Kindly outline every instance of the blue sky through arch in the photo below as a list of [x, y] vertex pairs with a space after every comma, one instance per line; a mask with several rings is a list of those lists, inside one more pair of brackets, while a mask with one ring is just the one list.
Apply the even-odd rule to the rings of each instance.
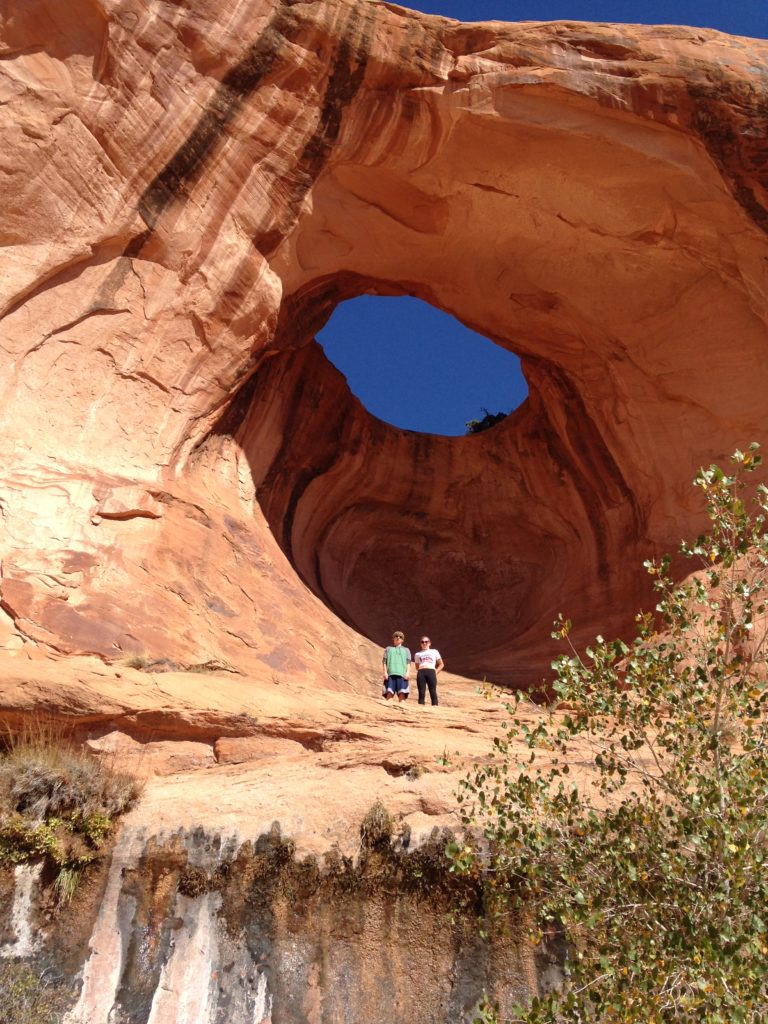
[[393, 425], [426, 433], [464, 435], [467, 421], [484, 417], [484, 408], [494, 413], [518, 407], [528, 394], [518, 357], [462, 325], [454, 318], [416, 298], [364, 296], [341, 303], [318, 336], [328, 358], [347, 378], [352, 391], [372, 414]]

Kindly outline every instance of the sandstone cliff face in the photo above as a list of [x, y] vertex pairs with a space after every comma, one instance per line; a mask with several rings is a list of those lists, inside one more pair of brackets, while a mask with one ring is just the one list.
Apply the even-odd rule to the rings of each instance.
[[[0, 734], [17, 724], [19, 715], [34, 722], [58, 714], [96, 757], [143, 776], [144, 792], [107, 849], [83, 872], [72, 904], [60, 904], [54, 889], [57, 866], [45, 857], [14, 867], [5, 858], [13, 846], [13, 828], [0, 834], [0, 994], [7, 991], [8, 977], [27, 968], [43, 980], [68, 1024], [307, 1024], [403, 1019], [419, 1024], [469, 1024], [485, 991], [506, 1007], [551, 985], [562, 965], [562, 947], [530, 945], [520, 921], [509, 915], [492, 927], [483, 882], [451, 875], [443, 850], [449, 836], [463, 837], [456, 796], [459, 779], [485, 758], [506, 717], [499, 702], [482, 699], [471, 682], [442, 674], [440, 707], [394, 706], [358, 693], [330, 701], [328, 692], [292, 680], [285, 685], [237, 680], [227, 673], [150, 673], [74, 657], [65, 663], [0, 661]], [[517, 718], [534, 730], [538, 711], [524, 706]], [[578, 764], [573, 777], [586, 782]]]
[[[766, 344], [766, 44], [702, 30], [569, 24], [464, 25], [373, 2], [91, 0], [2, 2], [0, 6], [1, 116], [0, 430], [3, 436], [1, 642], [27, 655], [91, 652], [113, 659], [136, 651], [189, 664], [218, 658], [265, 679], [286, 674], [335, 688], [360, 687], [377, 658], [360, 633], [380, 643], [395, 625], [431, 631], [457, 670], [525, 683], [544, 669], [550, 619], [562, 607], [585, 633], [621, 627], [642, 597], [639, 562], [699, 524], [687, 486], [693, 467], [761, 435], [768, 411]], [[451, 440], [396, 431], [365, 414], [311, 340], [336, 303], [361, 292], [419, 295], [521, 355], [531, 394], [523, 407], [488, 434]]]
[[[447, 874], [439, 840], [420, 854], [370, 850], [355, 868], [338, 858], [329, 863], [294, 859], [290, 843], [276, 831], [242, 844], [234, 838], [181, 832], [154, 840], [127, 831], [120, 839], [107, 875], [58, 917], [57, 928], [45, 927], [49, 946], [34, 932], [27, 958], [56, 987], [69, 1011], [63, 1019], [74, 1024], [295, 1024], [333, 1020], [387, 1024], [393, 1017], [431, 1024], [472, 1020], [484, 995], [496, 997], [504, 1008], [535, 991], [537, 975], [546, 969], [547, 953], [521, 945], [507, 932], [488, 942], [478, 937], [478, 928], [489, 925], [480, 908], [470, 902], [460, 917], [450, 919], [462, 895]], [[40, 880], [34, 879], [24, 917], [11, 924], [13, 900], [0, 913], [0, 933], [18, 942], [17, 933], [46, 921], [39, 905]], [[72, 984], [83, 967], [82, 987]]]

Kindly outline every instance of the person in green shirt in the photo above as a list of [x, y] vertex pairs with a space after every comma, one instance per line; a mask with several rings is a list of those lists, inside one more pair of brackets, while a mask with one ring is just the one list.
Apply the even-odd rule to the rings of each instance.
[[388, 701], [396, 696], [399, 702], [406, 700], [409, 694], [410, 667], [412, 660], [411, 652], [404, 644], [404, 634], [399, 631], [394, 631], [392, 639], [392, 645], [386, 647], [382, 658], [384, 684], [383, 689], [383, 695]]

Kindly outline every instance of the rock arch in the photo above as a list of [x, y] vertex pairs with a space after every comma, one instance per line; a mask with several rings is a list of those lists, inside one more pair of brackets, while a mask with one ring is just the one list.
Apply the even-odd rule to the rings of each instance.
[[[213, 653], [250, 667], [328, 676], [327, 649], [337, 660], [330, 685], [357, 685], [348, 651], [372, 664], [376, 654], [338, 620], [379, 642], [396, 621], [439, 635], [458, 671], [526, 682], [546, 667], [549, 620], [561, 607], [580, 623], [583, 634], [622, 627], [643, 595], [639, 562], [698, 525], [688, 486], [693, 467], [759, 435], [766, 420], [766, 176], [763, 44], [699, 30], [566, 24], [469, 26], [368, 2], [222, 4], [212, 15], [191, 0], [173, 9], [151, 4], [137, 24], [103, 4], [111, 23], [100, 60], [80, 60], [74, 46], [15, 59], [17, 73], [50, 84], [13, 94], [17, 125], [47, 125], [53, 140], [44, 175], [9, 196], [9, 229], [31, 240], [8, 260], [3, 347], [13, 368], [3, 403], [13, 453], [2, 598], [11, 643], [112, 655], [137, 646], [190, 659]], [[528, 402], [494, 431], [455, 442], [398, 432], [365, 415], [311, 339], [340, 300], [370, 291], [418, 295], [519, 354], [529, 383]], [[5, 140], [24, 165], [24, 133], [8, 127]], [[36, 214], [51, 188], [59, 188], [59, 214]], [[78, 130], [60, 133], [63, 100]], [[35, 424], [23, 413], [37, 389]], [[47, 513], [29, 517], [43, 493]]]

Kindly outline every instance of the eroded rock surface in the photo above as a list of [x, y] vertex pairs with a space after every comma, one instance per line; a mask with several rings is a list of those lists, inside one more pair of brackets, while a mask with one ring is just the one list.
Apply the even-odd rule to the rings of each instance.
[[[464, 837], [456, 796], [459, 779], [486, 757], [506, 718], [499, 700], [483, 699], [472, 682], [452, 676], [441, 678], [441, 707], [398, 706], [363, 694], [338, 695], [295, 681], [282, 684], [232, 678], [229, 673], [148, 672], [78, 657], [55, 663], [0, 658], [0, 730], [56, 719], [67, 737], [82, 740], [94, 756], [144, 777], [143, 796], [121, 824], [114, 848], [86, 870], [71, 905], [56, 905], [51, 870], [0, 863], [0, 974], [22, 961], [72, 1010], [65, 1022], [147, 1024], [255, 1024], [325, 1020], [387, 1022], [395, 1015], [421, 1024], [470, 1023], [485, 992], [504, 1006], [541, 990], [562, 951], [529, 945], [520, 922], [511, 917], [483, 938], [490, 925], [482, 884], [452, 875], [444, 853], [447, 840]], [[519, 716], [532, 729], [537, 713], [527, 706]]]
[[[123, 831], [101, 884], [102, 898], [96, 914], [89, 894], [77, 893], [71, 906], [60, 910], [53, 921], [38, 913], [37, 948], [25, 958], [35, 972], [44, 972], [50, 1004], [53, 992], [63, 1010], [63, 1024], [107, 1024], [118, 1019], [126, 1024], [271, 1024], [275, 1022], [365, 1021], [386, 1024], [394, 1014], [422, 1024], [470, 1024], [485, 996], [495, 998], [503, 1009], [535, 992], [552, 953], [522, 943], [511, 927], [484, 940], [477, 932], [489, 923], [469, 886], [447, 873], [441, 836], [421, 850], [406, 854], [400, 843], [363, 852], [356, 865], [337, 856], [323, 861], [295, 858], [291, 844], [276, 828], [251, 840], [182, 830], [154, 839], [129, 829]], [[7, 908], [22, 901], [17, 891], [0, 911], [0, 928], [15, 936], [18, 923], [8, 921]], [[0, 971], [11, 971], [18, 960], [3, 959], [10, 945], [0, 947]], [[37, 912], [42, 888], [38, 878], [31, 889], [32, 908]], [[0, 869], [0, 885], [6, 882], [7, 869]], [[465, 900], [464, 913], [451, 916]]]
[[[0, 1], [1, 110], [0, 434], [3, 444], [1, 642], [29, 657], [93, 652], [107, 659], [135, 652], [188, 665], [217, 659], [265, 680], [289, 676], [323, 687], [375, 689], [376, 648], [395, 626], [430, 630], [452, 669], [525, 683], [545, 669], [550, 620], [563, 608], [585, 634], [622, 627], [642, 598], [642, 557], [674, 546], [701, 521], [688, 487], [694, 467], [762, 435], [768, 409], [766, 358], [767, 44], [692, 28], [568, 24], [466, 25], [375, 2], [89, 0], [10, 2]], [[311, 341], [336, 304], [360, 292], [419, 295], [520, 354], [531, 394], [524, 406], [491, 432], [453, 441], [399, 431], [370, 418]]]

